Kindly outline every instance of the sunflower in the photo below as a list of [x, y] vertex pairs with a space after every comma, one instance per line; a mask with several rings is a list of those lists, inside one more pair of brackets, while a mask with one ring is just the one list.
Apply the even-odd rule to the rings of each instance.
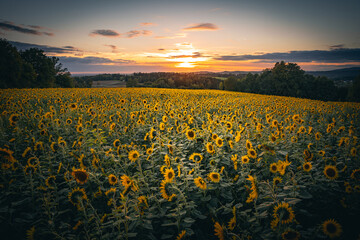
[[223, 145], [223, 139], [219, 137], [218, 137], [215, 142], [217, 143], [215, 144], [219, 147], [222, 147]]
[[228, 224], [228, 228], [229, 230], [233, 230], [235, 228], [236, 224], [236, 217], [235, 216], [231, 218]]
[[325, 153], [325, 152], [326, 151], [322, 150], [318, 152], [319, 155], [323, 157], [324, 157]]
[[218, 137], [218, 136], [215, 132], [214, 134], [212, 134], [211, 138], [214, 142]]
[[49, 176], [45, 181], [46, 186], [50, 189], [54, 189], [55, 181], [56, 180], [55, 176], [51, 175], [53, 176]]
[[274, 143], [277, 139], [275, 135], [271, 134], [269, 137], [269, 140]]
[[215, 150], [213, 144], [212, 146], [212, 142], [211, 144], [210, 142], [206, 144], [206, 149], [208, 153], [213, 154], [215, 153]]
[[200, 163], [203, 159], [203, 156], [199, 153], [193, 153], [189, 158], [189, 160], [191, 160], [196, 163]]
[[282, 178], [278, 177], [275, 177], [273, 180], [273, 185], [276, 186], [280, 183], [282, 182]]
[[82, 200], [86, 200], [88, 199], [86, 194], [85, 189], [79, 187], [74, 189], [69, 193], [68, 198], [69, 200], [73, 205], [78, 207], [78, 210], [80, 207], [80, 203]]
[[180, 232], [179, 234], [176, 238], [176, 240], [180, 240], [183, 239], [186, 233], [186, 230], [182, 230], [181, 234]]
[[315, 134], [315, 138], [318, 142], [321, 138], [321, 133], [320, 132], [316, 132]]
[[326, 167], [325, 165], [324, 171], [324, 175], [329, 179], [333, 180], [337, 178], [338, 176], [338, 171], [336, 167], [331, 165], [327, 165]]
[[325, 235], [329, 236], [331, 238], [339, 237], [340, 236], [342, 232], [342, 228], [340, 224], [338, 223], [333, 219], [331, 219], [324, 221], [322, 224], [322, 229]]
[[165, 180], [167, 180], [168, 182], [172, 182], [172, 181], [175, 177], [175, 173], [173, 169], [174, 168], [169, 168], [171, 169], [166, 169], [164, 175], [163, 173]]
[[201, 189], [205, 190], [207, 188], [206, 183], [201, 177], [196, 178], [194, 179], [195, 185]]
[[357, 151], [355, 147], [353, 147], [352, 149], [351, 147], [350, 154], [351, 156], [355, 157], [357, 153]]
[[289, 206], [289, 203], [283, 202], [282, 203], [278, 203], [278, 204], [274, 209], [273, 214], [274, 218], [280, 222], [282, 224], [287, 224], [292, 222], [293, 220], [294, 222], [295, 217], [293, 209]]
[[159, 125], [159, 129], [162, 131], [166, 130], [165, 129], [165, 123], [163, 122], [162, 121]]
[[147, 155], [151, 155], [153, 152], [153, 147], [152, 149], [151, 147], [147, 149], [146, 152]]
[[214, 227], [215, 235], [220, 239], [218, 240], [222, 240], [226, 239], [224, 237], [224, 232], [223, 227], [218, 223], [220, 222], [216, 222], [214, 225]]
[[116, 148], [118, 148], [119, 147], [121, 143], [119, 139], [115, 139], [113, 142], [113, 146]]
[[76, 126], [76, 130], [78, 133], [82, 133], [83, 131], [83, 126], [80, 124]]
[[248, 140], [246, 140], [246, 147], [248, 150], [253, 148], [252, 143]]
[[36, 157], [31, 157], [27, 160], [27, 164], [30, 166], [37, 167], [39, 164], [40, 163], [38, 158]]
[[157, 134], [157, 133], [155, 129], [151, 128], [150, 133], [149, 131], [149, 136], [150, 140], [151, 140], [158, 135]]
[[252, 190], [249, 195], [246, 201], [248, 203], [249, 203], [253, 201], [258, 198], [258, 193], [256, 184], [256, 180], [253, 176], [249, 175], [247, 176], [249, 177], [245, 179], [248, 180], [251, 182], [251, 186], [250, 190]]
[[126, 188], [130, 186], [131, 186], [132, 182], [132, 180], [126, 175], [122, 175], [121, 178], [121, 184]]
[[241, 160], [242, 164], [245, 164], [249, 163], [250, 160], [248, 156], [246, 155], [244, 156], [242, 156]]
[[140, 155], [138, 151], [137, 150], [133, 150], [129, 152], [128, 157], [130, 161], [134, 162], [138, 159]]
[[20, 115], [18, 114], [11, 114], [9, 118], [10, 125], [13, 126], [17, 123], [20, 118]]
[[171, 194], [170, 196], [169, 187], [168, 185], [171, 183], [165, 179], [166, 180], [162, 180], [160, 190], [161, 193], [163, 198], [169, 200], [167, 201], [172, 201], [173, 198], [176, 197], [176, 194]]
[[35, 226], [33, 226], [28, 230], [26, 232], [26, 239], [29, 240], [34, 240], [35, 228]]
[[249, 151], [247, 152], [249, 157], [255, 159], [257, 157], [257, 153], [256, 153], [255, 149], [251, 148], [247, 150]]
[[276, 173], [278, 171], [277, 164], [278, 163], [274, 163], [270, 164], [270, 170], [272, 173]]
[[358, 180], [359, 182], [360, 178], [360, 168], [358, 169], [356, 169], [352, 171], [351, 178], [355, 180]]
[[300, 233], [297, 231], [290, 229], [282, 233], [282, 235], [281, 235], [283, 240], [298, 240], [300, 237]]
[[312, 164], [309, 162], [305, 162], [303, 165], [303, 170], [307, 172], [309, 172], [312, 168]]
[[114, 185], [118, 182], [118, 180], [116, 176], [112, 174], [111, 173], [108, 177], [109, 184]]
[[194, 131], [190, 129], [186, 131], [186, 137], [190, 140], [194, 140], [196, 137], [196, 135]]
[[86, 171], [87, 170], [81, 169], [73, 169], [72, 174], [72, 175], [79, 184], [83, 184], [87, 182], [89, 175]]
[[73, 110], [77, 109], [77, 104], [75, 103], [71, 103], [69, 106], [70, 109]]
[[215, 172], [211, 172], [208, 176], [211, 181], [216, 183], [220, 181], [220, 174]]

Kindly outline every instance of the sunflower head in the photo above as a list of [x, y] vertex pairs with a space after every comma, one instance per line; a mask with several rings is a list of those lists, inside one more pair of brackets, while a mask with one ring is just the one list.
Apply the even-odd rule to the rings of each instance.
[[129, 152], [128, 157], [131, 162], [135, 162], [139, 157], [140, 155], [138, 151], [137, 150], [133, 150]]
[[338, 176], [338, 171], [336, 167], [331, 165], [327, 165], [326, 167], [325, 165], [324, 174], [328, 179], [329, 179], [333, 180], [337, 178]]
[[241, 160], [242, 164], [245, 164], [249, 163], [250, 160], [248, 156], [246, 155], [244, 156], [242, 156]]
[[194, 179], [195, 185], [201, 189], [205, 190], [207, 186], [206, 187], [206, 182], [200, 177]]
[[206, 144], [206, 149], [208, 153], [213, 154], [215, 153], [215, 150], [213, 144], [209, 142], [209, 143]]
[[109, 184], [114, 185], [116, 184], [118, 180], [116, 176], [114, 174], [110, 174], [108, 177]]
[[323, 222], [322, 227], [323, 233], [331, 238], [339, 237], [340, 236], [342, 232], [342, 228], [340, 224], [338, 223], [333, 219], [330, 219]]
[[79, 184], [83, 184], [87, 182], [88, 180], [89, 174], [85, 171], [87, 170], [81, 169], [74, 169], [72, 173], [72, 175]]
[[351, 178], [358, 181], [360, 180], [360, 168], [358, 169], [353, 170], [352, 175], [351, 173]]
[[223, 139], [219, 137], [218, 137], [215, 142], [217, 143], [215, 144], [219, 147], [222, 147], [223, 145]]
[[282, 182], [282, 178], [278, 177], [275, 177], [273, 180], [273, 185], [276, 186]]
[[312, 168], [312, 164], [309, 162], [305, 162], [303, 165], [303, 170], [307, 172], [309, 172]]
[[300, 237], [300, 233], [297, 231], [290, 229], [282, 233], [282, 235], [281, 235], [283, 240], [298, 240]]
[[194, 153], [188, 158], [191, 160], [196, 163], [200, 163], [203, 159], [203, 156], [199, 153]]
[[166, 169], [164, 173], [164, 176], [165, 180], [170, 181], [168, 182], [172, 182], [172, 181], [175, 177], [175, 173], [173, 169], [174, 168], [169, 168], [171, 169]]
[[274, 210], [273, 215], [275, 219], [279, 221], [282, 224], [286, 224], [290, 223], [295, 219], [295, 215], [292, 208], [290, 207], [288, 203], [284, 202], [280, 203], [274, 208]]
[[194, 140], [196, 138], [196, 134], [195, 134], [194, 130], [190, 129], [186, 131], [186, 137], [190, 140]]
[[272, 173], [276, 173], [278, 170], [277, 164], [276, 163], [272, 163], [271, 165], [270, 163], [270, 170]]
[[220, 181], [220, 174], [215, 172], [211, 172], [209, 175], [209, 178], [211, 181], [216, 183]]

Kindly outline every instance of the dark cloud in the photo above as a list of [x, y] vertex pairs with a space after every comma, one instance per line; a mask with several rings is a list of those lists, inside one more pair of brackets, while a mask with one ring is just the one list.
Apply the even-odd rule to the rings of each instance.
[[353, 62], [360, 61], [360, 48], [351, 49], [349, 48], [338, 48], [330, 50], [323, 50], [301, 51], [293, 51], [282, 53], [268, 53], [257, 55], [230, 55], [213, 58], [217, 60], [232, 61], [260, 60], [258, 61], [262, 62], [274, 62], [278, 61], [297, 62], [331, 62], [335, 63], [348, 62]]
[[167, 57], [171, 59], [182, 58], [188, 58], [192, 57], [190, 58], [196, 58], [204, 56], [199, 52], [193, 52], [192, 55], [178, 55]]
[[27, 43], [12, 41], [9, 42], [19, 50], [26, 50], [32, 48], [38, 48], [44, 50], [44, 52], [49, 53], [77, 53], [82, 52], [82, 51], [72, 46], [57, 47], [53, 47], [46, 45], [31, 44]]
[[144, 30], [130, 30], [132, 31], [127, 31], [129, 32], [125, 33], [127, 38], [132, 38], [136, 37], [143, 36], [151, 35], [152, 33], [152, 31]]
[[112, 53], [118, 53], [118, 49], [117, 46], [113, 45], [105, 45], [103, 46], [110, 47], [112, 49]]
[[164, 51], [166, 49], [162, 48], [157, 49], [160, 51]]
[[120, 35], [119, 33], [113, 30], [105, 29], [101, 29], [99, 30], [94, 30], [90, 35], [92, 36], [99, 35], [107, 37], [119, 37]]
[[101, 29], [103, 30], [95, 30], [89, 34], [91, 35], [89, 36], [94, 36], [99, 35], [107, 37], [121, 37], [122, 35], [126, 38], [135, 38], [135, 37], [151, 35], [152, 33], [152, 31], [146, 30], [131, 30], [123, 34], [117, 32], [113, 30], [105, 29]]
[[339, 49], [344, 48], [344, 44], [337, 44], [339, 45], [334, 45], [328, 47], [331, 49]]
[[60, 61], [60, 62], [68, 64], [79, 64], [92, 65], [111, 64], [126, 64], [135, 63], [135, 61], [129, 60], [119, 59], [113, 60], [106, 58], [89, 56], [89, 57], [80, 58], [78, 57], [59, 57]]
[[0, 24], [0, 29], [7, 31], [13, 31], [22, 33], [26, 34], [37, 35], [41, 36], [40, 35], [52, 36], [55, 34], [48, 32], [43, 32], [39, 31], [39, 29], [43, 28], [39, 26], [25, 25], [18, 25], [11, 22], [5, 21], [1, 21]]
[[214, 30], [218, 30], [219, 28], [219, 27], [212, 23], [201, 23], [197, 24], [194, 24], [188, 27], [182, 29], [185, 31], [203, 31]]

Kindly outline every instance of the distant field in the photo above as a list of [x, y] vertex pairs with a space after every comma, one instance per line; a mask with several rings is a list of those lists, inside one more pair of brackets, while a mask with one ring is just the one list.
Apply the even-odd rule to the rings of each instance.
[[126, 82], [114, 80], [110, 80], [108, 81], [93, 81], [92, 88], [125, 88], [126, 86]]

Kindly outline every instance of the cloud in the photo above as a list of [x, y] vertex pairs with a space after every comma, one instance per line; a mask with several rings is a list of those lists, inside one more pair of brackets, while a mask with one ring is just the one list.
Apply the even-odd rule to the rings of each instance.
[[82, 53], [82, 50], [79, 49], [72, 46], [56, 47], [54, 47], [46, 45], [31, 44], [27, 43], [12, 41], [8, 41], [19, 50], [26, 50], [32, 48], [38, 48], [44, 50], [44, 52], [49, 53], [55, 53], [59, 54], [66, 53]]
[[118, 59], [112, 60], [108, 58], [107, 58], [89, 56], [87, 57], [82, 57], [84, 58], [76, 57], [60, 57], [59, 56], [60, 62], [70, 64], [78, 64], [93, 65], [112, 64], [126, 64], [135, 63], [135, 61], [131, 60]]
[[190, 55], [175, 55], [167, 57], [170, 59], [183, 58], [195, 58], [204, 57], [202, 56], [204, 55], [199, 52], [194, 52]]
[[339, 44], [337, 45], [332, 45], [328, 47], [332, 50], [335, 49], [339, 49], [344, 48], [344, 44]]
[[94, 36], [98, 35], [108, 37], [118, 37], [133, 38], [141, 36], [147, 36], [152, 34], [152, 31], [146, 30], [131, 30], [125, 33], [119, 33], [113, 30], [107, 29], [102, 29], [100, 30], [95, 30], [90, 33], [90, 36]]
[[125, 33], [127, 38], [132, 38], [136, 37], [143, 36], [151, 35], [152, 33], [152, 31], [144, 30], [130, 30], [132, 31], [127, 31], [129, 32]]
[[218, 30], [219, 28], [219, 27], [212, 23], [200, 23], [198, 24], [193, 24], [188, 27], [183, 28], [182, 30], [185, 31], [207, 31], [211, 30], [209, 31]]
[[274, 53], [268, 53], [257, 55], [230, 55], [213, 58], [216, 60], [231, 61], [237, 61], [258, 60], [261, 62], [274, 62], [278, 61], [295, 62], [331, 62], [335, 63], [348, 62], [353, 62], [360, 61], [360, 48], [356, 48], [352, 49], [348, 48], [337, 48], [329, 50], [321, 50], [299, 51], [293, 51], [281, 53], [276, 52]]
[[172, 36], [156, 36], [153, 38], [158, 39], [173, 39], [180, 38], [184, 38], [188, 35], [185, 33], [177, 33], [176, 35]]
[[119, 37], [120, 35], [121, 34], [113, 30], [105, 29], [101, 29], [99, 30], [95, 30], [90, 33], [90, 36], [94, 36], [99, 35], [107, 37]]
[[162, 48], [157, 49], [160, 51], [164, 51], [166, 49]]
[[149, 22], [143, 22], [139, 24], [142, 26], [156, 26], [157, 24]]
[[50, 36], [54, 36], [54, 34], [49, 32], [43, 32], [38, 30], [43, 28], [39, 26], [27, 25], [19, 25], [15, 24], [12, 22], [5, 21], [1, 21], [0, 24], [0, 29], [7, 31], [13, 31], [26, 34], [36, 35], [40, 36], [43, 35]]
[[112, 53], [118, 53], [118, 49], [117, 46], [113, 45], [103, 45], [109, 47], [112, 49]]

